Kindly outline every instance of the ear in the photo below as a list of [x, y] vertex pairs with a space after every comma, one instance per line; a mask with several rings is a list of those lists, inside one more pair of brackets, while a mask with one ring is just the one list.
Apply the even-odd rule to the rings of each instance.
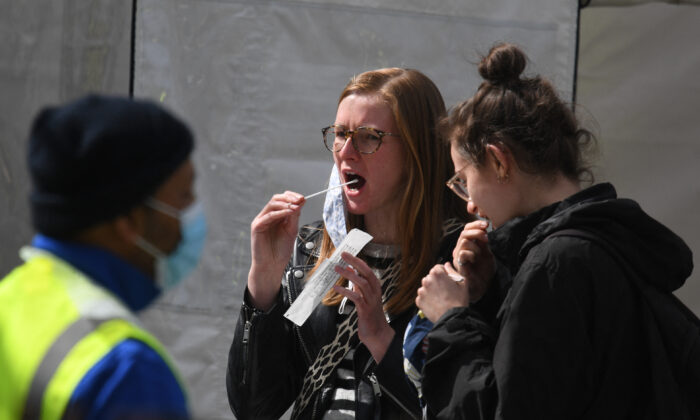
[[137, 207], [124, 214], [119, 216], [113, 220], [113, 228], [118, 238], [127, 243], [132, 243], [136, 237], [143, 236], [146, 220], [145, 210], [141, 207]]
[[513, 168], [513, 163], [512, 156], [509, 151], [505, 146], [499, 146], [492, 144], [487, 144], [486, 149], [491, 158], [490, 163], [496, 173], [499, 183], [508, 180], [510, 173]]

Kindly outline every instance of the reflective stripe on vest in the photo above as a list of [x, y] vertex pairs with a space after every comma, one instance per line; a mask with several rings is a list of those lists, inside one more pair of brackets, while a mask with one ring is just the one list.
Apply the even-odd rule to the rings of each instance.
[[45, 252], [31, 250], [22, 254], [28, 261], [0, 281], [0, 385], [0, 420], [26, 418], [47, 420], [60, 419], [63, 415], [71, 396], [86, 373], [118, 344], [126, 339], [137, 339], [147, 344], [163, 358], [182, 386], [180, 379], [162, 345], [146, 331], [138, 327], [132, 313], [108, 291], [94, 284], [81, 273], [63, 261]]
[[95, 329], [95, 323], [81, 317], [63, 332], [53, 344], [45, 355], [36, 372], [30, 386], [26, 400], [22, 420], [39, 420], [41, 415], [42, 402], [46, 385], [50, 382], [59, 366], [69, 352], [78, 342]]

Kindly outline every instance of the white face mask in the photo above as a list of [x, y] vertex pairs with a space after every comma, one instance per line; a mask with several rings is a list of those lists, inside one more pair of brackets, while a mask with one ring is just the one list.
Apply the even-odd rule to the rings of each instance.
[[197, 201], [185, 209], [180, 211], [171, 206], [151, 198], [146, 201], [146, 205], [162, 213], [178, 219], [180, 223], [180, 230], [182, 237], [177, 247], [171, 254], [167, 255], [140, 236], [135, 239], [134, 244], [155, 258], [155, 281], [159, 288], [164, 291], [170, 290], [177, 285], [194, 270], [198, 263], [203, 249], [207, 230], [205, 216], [202, 205]]
[[326, 229], [335, 247], [338, 247], [347, 234], [346, 225], [346, 209], [341, 188], [333, 188], [340, 184], [338, 169], [334, 163], [330, 176], [328, 188], [332, 188], [326, 194], [323, 211], [323, 218]]

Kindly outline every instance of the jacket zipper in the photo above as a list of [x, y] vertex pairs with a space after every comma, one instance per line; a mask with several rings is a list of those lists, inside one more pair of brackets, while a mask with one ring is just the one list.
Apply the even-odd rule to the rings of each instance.
[[[382, 386], [378, 381], [374, 372], [367, 374], [367, 377], [371, 384], [375, 395], [377, 398], [381, 397], [383, 393], [390, 397], [393, 401], [414, 419], [419, 420], [419, 418], [415, 417], [411, 411], [404, 405], [392, 394], [388, 391], [386, 387]], [[365, 366], [364, 371], [365, 373], [369, 369], [373, 362], [373, 358], [370, 358]]]
[[317, 410], [318, 402], [320, 397], [317, 395], [315, 399], [314, 397], [314, 402], [311, 419], [316, 419]]
[[244, 326], [243, 337], [242, 341], [243, 345], [243, 385], [247, 384], [248, 358], [248, 348], [250, 333], [252, 327], [252, 323], [250, 320], [246, 320]]
[[[294, 326], [293, 328], [299, 341], [303, 351], [306, 357], [307, 364], [311, 364], [312, 360], [308, 349], [305, 344], [300, 331], [300, 327]], [[290, 302], [290, 307], [292, 303], [293, 304], [296, 299], [296, 290], [293, 291], [292, 282], [288, 280], [282, 287], [286, 287]]]
[[303, 340], [300, 332], [300, 328], [296, 327], [294, 327], [294, 329], [296, 333], [307, 360], [307, 364], [311, 365], [311, 357], [309, 352]]
[[381, 398], [382, 394], [381, 388], [376, 377], [374, 373], [369, 373], [368, 378], [372, 386], [374, 394], [376, 398]]
[[[394, 396], [388, 391], [386, 387], [383, 386], [377, 382], [377, 386], [382, 390], [383, 390], [383, 393], [387, 395], [400, 407], [414, 419], [418, 420], [420, 419], [416, 417], [415, 418], [413, 413]], [[376, 382], [376, 377], [374, 379]], [[371, 375], [374, 376], [374, 374]], [[371, 377], [370, 380], [371, 382]]]

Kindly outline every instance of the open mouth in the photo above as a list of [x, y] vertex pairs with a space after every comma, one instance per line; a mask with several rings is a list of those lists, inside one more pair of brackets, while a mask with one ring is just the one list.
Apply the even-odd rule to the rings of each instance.
[[345, 171], [344, 176], [346, 182], [355, 180], [357, 181], [352, 184], [347, 185], [347, 188], [351, 190], [357, 190], [361, 189], [364, 185], [366, 181], [363, 177], [359, 175], [352, 172], [346, 172]]

